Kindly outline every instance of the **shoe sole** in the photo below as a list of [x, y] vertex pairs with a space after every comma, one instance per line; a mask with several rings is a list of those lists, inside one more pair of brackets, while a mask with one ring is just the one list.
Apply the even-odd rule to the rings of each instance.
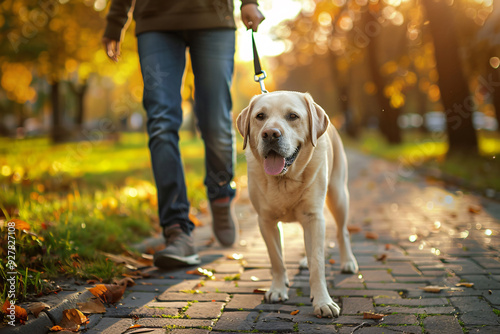
[[174, 255], [167, 255], [163, 254], [154, 258], [154, 265], [160, 268], [167, 269], [179, 267], [184, 267], [188, 266], [197, 265], [202, 262], [197, 254], [186, 257], [181, 257]]

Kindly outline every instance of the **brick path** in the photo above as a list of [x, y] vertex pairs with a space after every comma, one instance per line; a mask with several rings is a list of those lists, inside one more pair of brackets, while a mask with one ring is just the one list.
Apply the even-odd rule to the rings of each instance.
[[[263, 295], [255, 293], [255, 289], [264, 289], [270, 286], [269, 262], [265, 246], [258, 230], [255, 213], [251, 207], [245, 190], [241, 192], [237, 208], [242, 233], [240, 245], [231, 249], [204, 246], [211, 237], [209, 224], [196, 230], [195, 237], [200, 246], [203, 263], [201, 267], [215, 270], [215, 280], [185, 273], [187, 269], [158, 273], [157, 278], [147, 279], [128, 289], [123, 301], [104, 315], [92, 315], [87, 333], [146, 333], [166, 333], [187, 334], [260, 332], [303, 333], [500, 333], [500, 237], [500, 204], [472, 195], [465, 195], [455, 189], [446, 189], [438, 182], [420, 176], [393, 163], [371, 158], [349, 150], [351, 205], [351, 225], [359, 227], [359, 232], [352, 234], [353, 249], [361, 268], [358, 275], [344, 275], [339, 273], [339, 256], [335, 238], [335, 225], [329, 213], [327, 217], [327, 279], [330, 293], [342, 309], [341, 317], [332, 319], [314, 317], [309, 296], [308, 270], [299, 270], [298, 263], [304, 254], [301, 226], [297, 224], [284, 224], [286, 262], [290, 280], [289, 301], [279, 304], [263, 303]], [[381, 320], [363, 320], [362, 312], [375, 312], [387, 315]], [[430, 285], [446, 287], [439, 293], [424, 292], [421, 288]], [[244, 255], [242, 260], [227, 259], [233, 253]], [[456, 287], [461, 282], [475, 283], [473, 287]], [[143, 327], [128, 330], [135, 323]], [[399, 172], [408, 178], [396, 177]]]

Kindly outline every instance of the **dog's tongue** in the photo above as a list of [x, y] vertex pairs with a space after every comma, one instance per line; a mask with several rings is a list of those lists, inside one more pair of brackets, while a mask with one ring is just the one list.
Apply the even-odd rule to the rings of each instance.
[[275, 152], [271, 151], [268, 155], [266, 159], [264, 161], [264, 168], [266, 173], [270, 175], [277, 175], [281, 173], [284, 168], [285, 164], [285, 158], [279, 155]]

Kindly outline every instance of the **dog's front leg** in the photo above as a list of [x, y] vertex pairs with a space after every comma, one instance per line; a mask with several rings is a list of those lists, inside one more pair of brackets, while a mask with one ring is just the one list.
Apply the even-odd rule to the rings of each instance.
[[266, 244], [271, 263], [272, 283], [270, 290], [266, 292], [265, 297], [266, 301], [274, 303], [275, 302], [284, 301], [288, 300], [288, 289], [289, 283], [286, 270], [283, 259], [281, 240], [281, 232], [276, 222], [270, 221], [266, 221], [259, 216], [259, 225], [261, 233]]
[[310, 274], [311, 298], [313, 302], [314, 312], [316, 316], [331, 317], [340, 315], [340, 308], [331, 298], [327, 289], [325, 275], [324, 241], [325, 237], [325, 221], [322, 214], [307, 214], [302, 224], [304, 229], [304, 236], [306, 251]]

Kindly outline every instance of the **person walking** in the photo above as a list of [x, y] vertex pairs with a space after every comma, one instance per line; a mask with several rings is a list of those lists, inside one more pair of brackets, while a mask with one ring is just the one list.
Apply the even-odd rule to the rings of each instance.
[[[182, 122], [181, 93], [182, 79], [186, 63], [185, 50], [189, 48], [195, 84], [194, 110], [205, 147], [205, 184], [212, 214], [214, 235], [223, 246], [231, 247], [237, 239], [238, 228], [232, 202], [236, 191], [231, 185], [235, 165], [234, 131], [232, 125], [232, 103], [230, 91], [234, 66], [235, 36], [234, 4], [232, 0], [135, 0], [135, 6], [132, 0], [112, 0], [106, 19], [107, 23], [103, 36], [105, 51], [110, 59], [118, 61], [120, 57], [120, 45], [131, 10], [135, 21], [140, 65], [144, 83], [143, 104], [147, 114], [147, 128], [153, 172], [158, 194], [159, 218], [166, 244], [166, 248], [153, 254], [156, 267], [165, 268], [199, 264], [200, 260], [191, 234], [195, 226], [189, 217], [190, 204], [188, 200], [182, 162], [179, 147], [179, 130]], [[256, 30], [264, 18], [255, 0], [241, 0], [241, 18], [246, 28]]]

